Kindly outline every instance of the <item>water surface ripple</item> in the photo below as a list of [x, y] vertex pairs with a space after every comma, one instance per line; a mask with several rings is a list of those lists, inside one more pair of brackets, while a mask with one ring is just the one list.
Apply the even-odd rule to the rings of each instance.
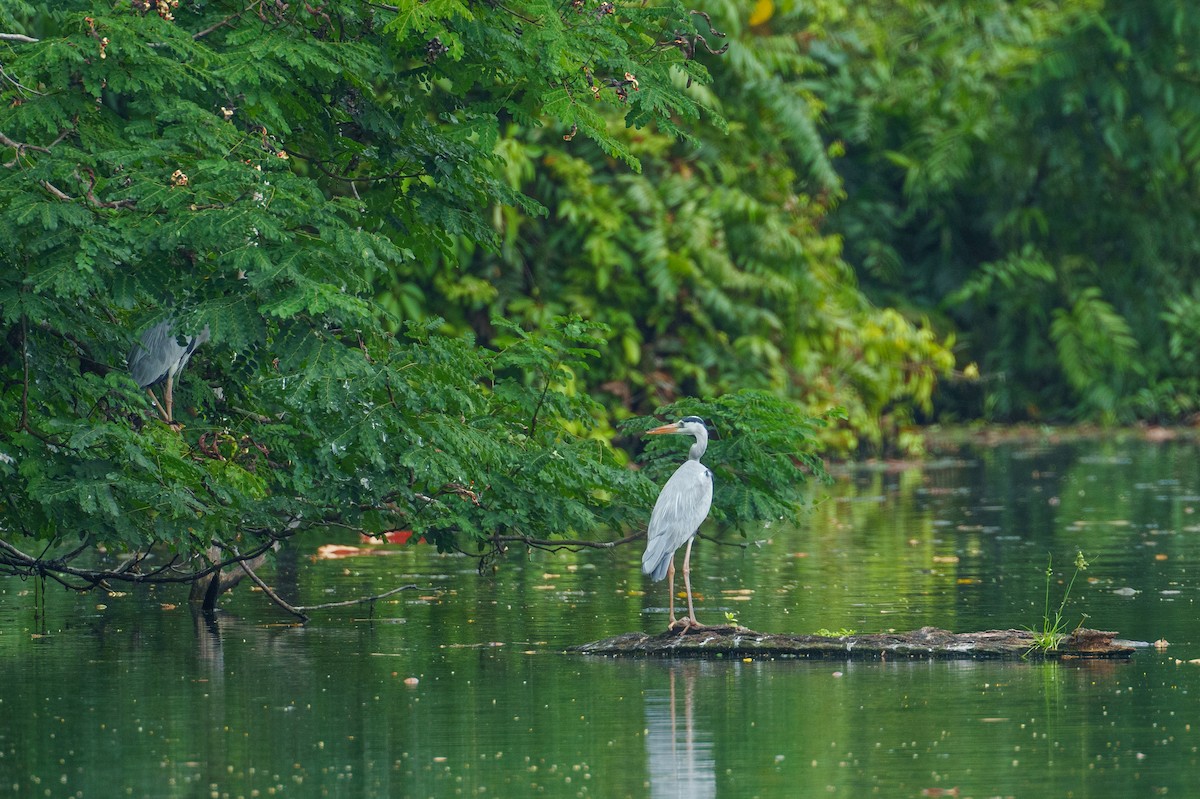
[[641, 577], [638, 551], [514, 554], [493, 574], [481, 576], [470, 557], [439, 555], [423, 546], [385, 547], [387, 554], [331, 560], [316, 557], [319, 541], [307, 540], [285, 553], [270, 581], [302, 603], [329, 601], [412, 581], [420, 589], [293, 628], [255, 592], [239, 590], [212, 619], [190, 613], [182, 592], [164, 590], [78, 596], [48, 587], [41, 617], [34, 582], [0, 579], [0, 794], [21, 797], [753, 797], [1072, 797], [1193, 796], [1200, 753], [1200, 662], [1200, 614], [1200, 452], [1192, 444], [1112, 440], [971, 450], [920, 469], [857, 469], [816, 492], [806, 523], [738, 534], [708, 530], [736, 547], [701, 541], [693, 555], [698, 616], [713, 623], [730, 616], [755, 629], [783, 632], [906, 630], [929, 624], [959, 631], [1040, 625], [1045, 601], [1047, 559], [1053, 557], [1050, 603], [1058, 607], [1080, 549], [1091, 564], [1075, 581], [1064, 611], [1067, 621], [1172, 644], [1119, 663], [690, 661], [589, 659], [562, 653], [571, 644], [665, 624], [666, 587]]

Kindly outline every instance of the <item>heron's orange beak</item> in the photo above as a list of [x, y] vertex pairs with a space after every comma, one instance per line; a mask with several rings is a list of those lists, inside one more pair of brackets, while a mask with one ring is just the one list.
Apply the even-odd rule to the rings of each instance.
[[647, 431], [646, 435], [661, 434], [679, 433], [680, 429], [676, 424], [672, 423], [655, 428]]

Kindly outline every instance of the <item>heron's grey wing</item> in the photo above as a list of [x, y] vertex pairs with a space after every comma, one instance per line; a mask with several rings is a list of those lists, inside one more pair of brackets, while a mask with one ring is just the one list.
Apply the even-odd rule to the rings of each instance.
[[165, 379], [171, 366], [178, 362], [180, 354], [183, 350], [175, 339], [173, 331], [173, 320], [167, 319], [150, 328], [144, 332], [129, 354], [128, 361], [131, 375], [140, 387], [147, 388]]
[[175, 373], [182, 371], [188, 362], [191, 356], [200, 345], [209, 340], [210, 334], [210, 327], [207, 324], [196, 336], [187, 338], [187, 345], [180, 355]]
[[194, 337], [188, 337], [186, 346], [180, 345], [174, 319], [169, 318], [146, 330], [133, 348], [128, 358], [130, 373], [140, 387], [147, 388], [163, 380], [170, 374], [176, 373], [185, 366], [193, 351], [210, 337], [208, 325]]
[[663, 487], [652, 512], [648, 530], [647, 548], [642, 559], [643, 572], [658, 580], [665, 576], [674, 552], [692, 537], [709, 512], [713, 494], [712, 473], [698, 461], [689, 460], [680, 466]]

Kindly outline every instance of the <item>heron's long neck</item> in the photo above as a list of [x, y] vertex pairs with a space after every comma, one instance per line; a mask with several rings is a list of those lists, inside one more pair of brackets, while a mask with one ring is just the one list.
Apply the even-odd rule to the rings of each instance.
[[708, 440], [707, 432], [702, 428], [692, 432], [696, 439], [689, 451], [689, 459], [699, 461], [706, 451]]

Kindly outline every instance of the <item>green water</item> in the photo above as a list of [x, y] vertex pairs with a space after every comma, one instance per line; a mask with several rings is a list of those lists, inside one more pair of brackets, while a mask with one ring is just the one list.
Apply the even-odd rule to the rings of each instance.
[[409, 582], [420, 587], [376, 606], [325, 615], [303, 628], [289, 626], [258, 594], [240, 589], [214, 620], [193, 616], [177, 590], [80, 597], [48, 587], [44, 619], [36, 618], [35, 583], [0, 579], [0, 795], [51, 797], [530, 797], [922, 797], [1073, 797], [1194, 796], [1200, 762], [1200, 665], [1174, 662], [1200, 657], [1200, 451], [1188, 443], [1153, 445], [1130, 441], [970, 451], [922, 470], [857, 470], [821, 492], [805, 526], [765, 529], [749, 549], [699, 543], [693, 559], [699, 618], [716, 623], [732, 612], [747, 627], [782, 632], [905, 630], [928, 624], [959, 630], [1018, 627], [1040, 622], [1047, 554], [1055, 556], [1054, 604], [1061, 598], [1077, 548], [1093, 563], [1074, 584], [1069, 617], [1138, 640], [1168, 639], [1169, 650], [1140, 649], [1129, 663], [704, 661], [587, 659], [562, 653], [569, 645], [664, 623], [665, 588], [640, 577], [637, 550], [511, 556], [495, 575], [479, 576], [473, 559], [432, 554], [426, 547], [389, 547], [387, 556], [315, 560], [316, 540], [287, 553], [271, 581], [303, 603], [330, 601]]

